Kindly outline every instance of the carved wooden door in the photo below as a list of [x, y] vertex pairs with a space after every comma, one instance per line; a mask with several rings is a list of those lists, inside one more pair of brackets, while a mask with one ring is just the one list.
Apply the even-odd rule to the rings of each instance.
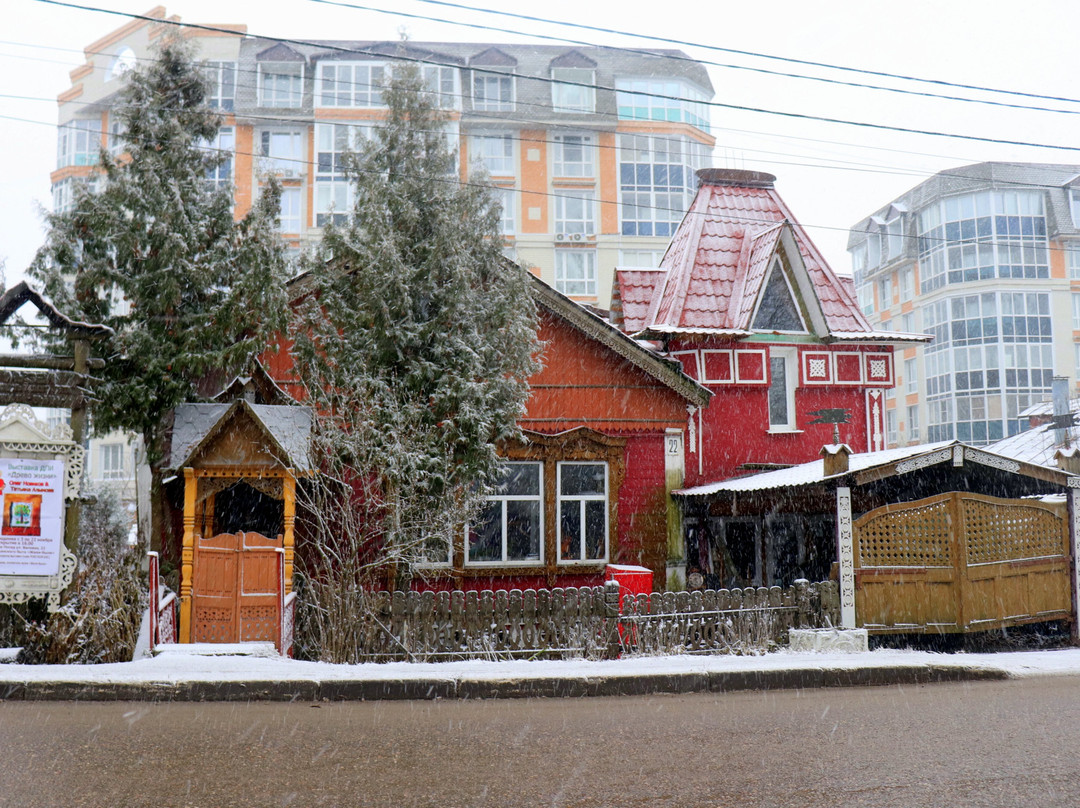
[[276, 641], [278, 630], [278, 573], [277, 548], [282, 547], [282, 536], [272, 539], [257, 533], [236, 533], [195, 539], [192, 596], [192, 641], [214, 643], [261, 641]]

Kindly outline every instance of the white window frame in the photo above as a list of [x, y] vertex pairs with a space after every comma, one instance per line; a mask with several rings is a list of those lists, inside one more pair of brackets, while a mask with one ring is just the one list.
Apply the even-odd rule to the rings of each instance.
[[619, 267], [625, 267], [658, 268], [665, 252], [664, 248], [654, 250], [646, 249], [627, 249], [619, 251]]
[[596, 201], [594, 192], [562, 189], [557, 189], [554, 194], [555, 220], [555, 231], [557, 235], [572, 236], [596, 236]]
[[[472, 102], [474, 111], [514, 111], [516, 103], [516, 89], [515, 74], [511, 71], [485, 67], [481, 69], [473, 69], [471, 85], [472, 89]], [[504, 99], [503, 88], [508, 86], [508, 100]], [[495, 90], [494, 99], [488, 94], [491, 89]]]
[[318, 64], [316, 79], [315, 106], [323, 108], [381, 108], [385, 106], [382, 97], [382, 92], [388, 72], [387, 63], [378, 61], [323, 61]]
[[425, 65], [421, 67], [424, 83], [436, 105], [442, 109], [461, 110], [460, 72], [457, 68], [445, 65]]
[[909, 405], [906, 410], [906, 423], [908, 439], [909, 442], [915, 442], [919, 441], [919, 409], [918, 405]]
[[235, 101], [237, 70], [237, 62], [233, 61], [210, 60], [203, 63], [202, 71], [210, 86], [206, 98], [208, 105], [226, 112], [234, 111]]
[[99, 466], [99, 479], [106, 480], [121, 480], [126, 479], [124, 444], [116, 442], [100, 444], [98, 448]]
[[898, 443], [898, 437], [897, 412], [896, 408], [887, 408], [885, 413], [886, 419], [886, 448], [895, 447]]
[[1070, 202], [1070, 208], [1074, 227], [1080, 227], [1080, 188], [1070, 188], [1069, 196]]
[[[795, 391], [798, 381], [797, 349], [772, 347], [768, 352], [768, 380], [767, 401], [769, 433], [798, 431], [795, 407]], [[784, 384], [784, 397], [787, 417], [783, 420], [776, 418], [773, 409], [772, 395], [774, 384], [776, 384], [775, 374], [776, 362], [783, 362]]]
[[911, 301], [914, 296], [914, 270], [911, 266], [899, 271], [899, 296], [900, 302], [904, 302]]
[[262, 173], [288, 177], [302, 176], [305, 172], [304, 147], [304, 131], [297, 129], [267, 129], [260, 132], [259, 152], [260, 156], [259, 166]]
[[491, 132], [480, 132], [471, 134], [470, 143], [470, 153], [472, 157], [472, 162], [482, 167], [490, 176], [505, 177], [514, 176], [515, 157], [514, 138], [509, 133]]
[[889, 274], [877, 280], [878, 290], [878, 294], [881, 313], [886, 311], [892, 306], [892, 276]]
[[899, 215], [885, 223], [885, 227], [887, 258], [888, 261], [899, 257], [903, 251], [903, 236], [902, 217]]
[[568, 134], [556, 134], [554, 138], [553, 159], [553, 175], [557, 177], [578, 178], [590, 178], [596, 175], [596, 143], [592, 135]]
[[918, 392], [918, 383], [917, 358], [911, 358], [904, 361], [904, 374], [905, 394], [913, 394]]
[[[568, 297], [597, 297], [597, 252], [592, 249], [557, 249], [555, 251], [555, 289]], [[574, 267], [569, 265], [580, 260], [580, 266]]]
[[351, 123], [316, 123], [314, 133], [315, 142], [314, 189], [314, 226], [322, 228], [331, 220], [340, 225], [346, 223], [351, 215], [354, 205], [354, 185], [347, 177], [342, 157], [348, 150], [358, 151], [364, 141], [373, 135], [373, 127]]
[[305, 71], [303, 62], [291, 62], [263, 62], [258, 64], [258, 103], [260, 107], [277, 108], [297, 108], [302, 107]]
[[219, 128], [215, 140], [202, 146], [204, 150], [218, 154], [227, 152], [227, 159], [213, 170], [208, 173], [207, 179], [210, 186], [217, 190], [232, 188], [234, 180], [233, 172], [234, 168], [235, 132], [234, 127], [229, 126]]
[[282, 188], [281, 192], [279, 226], [279, 231], [283, 234], [300, 234], [302, 230], [302, 189], [296, 186]]
[[1073, 292], [1071, 296], [1072, 300], [1072, 329], [1075, 331], [1080, 331], [1080, 293]]
[[[486, 497], [485, 502], [490, 503], [500, 503], [501, 537], [501, 555], [499, 559], [491, 560], [474, 560], [470, 558], [470, 526], [466, 525], [464, 533], [464, 564], [470, 567], [515, 566], [541, 566], [545, 563], [544, 556], [545, 543], [544, 506], [543, 498], [544, 492], [544, 463], [539, 461], [503, 461], [500, 465], [507, 466], [515, 465], [536, 467], [538, 484], [537, 494], [515, 494], [511, 495], [493, 494]], [[536, 503], [539, 516], [538, 554], [537, 559], [518, 559], [508, 558], [507, 506], [508, 502], [527, 502]]]
[[57, 168], [70, 166], [92, 166], [98, 164], [101, 150], [101, 118], [77, 118], [59, 126], [58, 147]]
[[515, 212], [517, 192], [515, 188], [497, 187], [494, 190], [499, 200], [501, 207], [501, 213], [499, 225], [501, 235], [508, 236], [516, 235], [516, 219]]
[[595, 112], [595, 70], [591, 68], [563, 67], [552, 67], [551, 72], [551, 89], [552, 111], [558, 113], [588, 113]]
[[[604, 461], [559, 461], [557, 465], [557, 478], [556, 485], [557, 497], [556, 508], [558, 560], [560, 564], [597, 564], [606, 562], [609, 554], [610, 532], [610, 474], [608, 463]], [[601, 466], [604, 470], [604, 494], [563, 494], [563, 467], [574, 466]], [[586, 557], [587, 538], [583, 528], [587, 524], [586, 515], [587, 502], [603, 501], [604, 524], [603, 547], [603, 557], [592, 558]], [[582, 534], [579, 538], [579, 544], [576, 557], [572, 555], [563, 556], [562, 515], [563, 502], [579, 502], [579, 523], [582, 527]]]

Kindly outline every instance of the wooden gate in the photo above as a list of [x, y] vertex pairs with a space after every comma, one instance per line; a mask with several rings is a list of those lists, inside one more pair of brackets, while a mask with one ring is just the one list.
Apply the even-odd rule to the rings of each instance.
[[283, 544], [281, 535], [274, 540], [253, 532], [232, 534], [221, 534], [208, 538], [196, 537], [194, 547], [192, 598], [192, 641], [214, 643], [261, 641], [278, 642], [279, 626], [278, 590], [279, 586], [277, 551]]
[[887, 505], [867, 513], [854, 522], [857, 625], [878, 633], [980, 631], [1029, 622], [1072, 619], [1070, 544], [1066, 505], [1029, 500], [1002, 499], [962, 492], [953, 492], [899, 505]]

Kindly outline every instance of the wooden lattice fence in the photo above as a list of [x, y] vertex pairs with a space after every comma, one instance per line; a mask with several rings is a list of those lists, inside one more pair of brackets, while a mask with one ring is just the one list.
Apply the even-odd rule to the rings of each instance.
[[355, 629], [363, 634], [359, 642], [367, 661], [533, 658], [612, 658], [621, 654], [714, 653], [757, 653], [787, 642], [787, 628], [816, 627], [838, 624], [839, 602], [836, 583], [809, 584], [802, 582], [792, 587], [631, 595], [622, 598], [622, 614], [617, 586], [573, 589], [429, 592], [364, 592], [357, 614], [364, 615]]

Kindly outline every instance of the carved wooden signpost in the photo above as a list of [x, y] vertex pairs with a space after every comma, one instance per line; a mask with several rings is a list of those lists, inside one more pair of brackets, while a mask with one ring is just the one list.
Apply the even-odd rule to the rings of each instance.
[[[45, 599], [50, 612], [59, 608], [61, 592], [71, 583], [77, 564], [75, 550], [80, 485], [84, 464], [83, 442], [90, 369], [104, 364], [89, 357], [89, 342], [112, 334], [107, 326], [76, 322], [63, 315], [24, 282], [0, 295], [0, 325], [4, 325], [23, 304], [32, 303], [52, 328], [66, 335], [73, 350], [70, 356], [0, 354], [0, 406], [7, 405], [0, 414], [0, 603], [21, 603], [38, 598]], [[32, 406], [71, 408], [71, 424], [51, 425], [36, 419]]]

